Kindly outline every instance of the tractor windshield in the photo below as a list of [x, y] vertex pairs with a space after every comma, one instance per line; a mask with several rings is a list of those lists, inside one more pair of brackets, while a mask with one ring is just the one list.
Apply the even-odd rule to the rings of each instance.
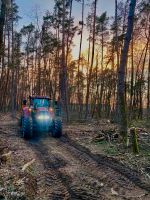
[[33, 106], [37, 108], [38, 107], [49, 107], [49, 100], [47, 99], [34, 99], [32, 100]]

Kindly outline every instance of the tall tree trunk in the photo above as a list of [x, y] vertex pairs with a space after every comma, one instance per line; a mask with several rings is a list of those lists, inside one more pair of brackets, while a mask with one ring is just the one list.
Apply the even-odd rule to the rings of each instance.
[[38, 51], [37, 49], [38, 61], [38, 85], [37, 92], [38, 90], [38, 95], [41, 95], [41, 47], [39, 47]]
[[98, 54], [97, 52], [96, 61], [96, 76], [95, 80], [96, 84], [96, 91], [93, 102], [95, 103], [93, 103], [94, 105], [93, 106], [92, 117], [93, 119], [96, 109], [98, 110], [96, 104], [97, 106], [98, 97], [99, 87], [98, 74], [98, 64], [99, 66], [98, 59]]
[[68, 107], [67, 94], [67, 70], [65, 58], [66, 58], [65, 55], [65, 20], [66, 10], [65, 8], [66, 2], [67, 1], [63, 0], [63, 14], [62, 29], [62, 66], [61, 66], [62, 68], [60, 78], [61, 76], [61, 81], [60, 85], [61, 89], [61, 98], [63, 109], [64, 111], [65, 109], [67, 121], [69, 121]]
[[117, 56], [117, 70], [118, 72], [119, 62], [119, 51], [118, 47], [119, 49], [118, 38], [118, 0], [115, 0], [115, 49]]
[[12, 114], [13, 118], [15, 116], [16, 104], [16, 89], [15, 91], [16, 82], [15, 78], [16, 74], [15, 73], [16, 71], [14, 63], [14, 29], [13, 14], [13, 0], [11, 0], [11, 13], [12, 17], [11, 21], [12, 20], [11, 24], [12, 28], [12, 39], [11, 37], [12, 41], [12, 56], [11, 54], [12, 58], [11, 56], [12, 62], [12, 81], [11, 85], [12, 83], [11, 94], [11, 100], [12, 104], [11, 105]]
[[70, 0], [70, 7], [69, 20], [68, 32], [67, 37], [67, 44], [66, 57], [66, 67], [68, 64], [68, 59], [69, 49], [69, 45], [70, 31], [71, 22], [72, 12], [72, 6], [73, 0]]
[[102, 76], [101, 81], [100, 96], [99, 101], [99, 105], [97, 106], [99, 106], [98, 110], [98, 114], [100, 118], [102, 115], [102, 105], [103, 101], [102, 103], [104, 92], [104, 73], [103, 75], [104, 68], [103, 63], [104, 65], [104, 38], [103, 27], [103, 23], [102, 25], [102, 36], [101, 34], [102, 38], [101, 39], [102, 41], [101, 46], [102, 44], [101, 49], [101, 74], [102, 74], [101, 78]]
[[80, 78], [80, 69], [81, 55], [82, 45], [83, 35], [84, 21], [84, 0], [82, 0], [82, 25], [81, 30], [80, 45], [79, 50], [78, 65], [78, 97], [79, 109], [80, 107], [79, 112], [79, 117], [81, 114], [81, 101], [80, 86], [80, 82], [79, 84]]
[[125, 73], [127, 61], [128, 52], [129, 48], [130, 41], [132, 36], [134, 21], [134, 17], [136, 2], [136, 0], [131, 0], [130, 5], [128, 18], [128, 22], [127, 31], [126, 35], [123, 50], [122, 48], [121, 59], [118, 74], [118, 88], [119, 106], [120, 124], [120, 133], [122, 137], [124, 142], [127, 142], [127, 130], [128, 126], [127, 119], [127, 114], [125, 96]]
[[[116, 80], [117, 78], [117, 77], [119, 66], [119, 50], [118, 35], [118, 0], [115, 0], [115, 47], [116, 55], [117, 61], [116, 59], [117, 64], [116, 71], [117, 71], [116, 76]], [[116, 97], [116, 102], [115, 115], [115, 119], [118, 123], [119, 119], [119, 115], [118, 117], [119, 114], [118, 111], [119, 113], [118, 108], [118, 91]]]
[[142, 70], [140, 78], [140, 89], [139, 93], [140, 91], [139, 96], [140, 97], [139, 102], [140, 106], [139, 107], [139, 116], [138, 116], [141, 120], [143, 116], [143, 88], [142, 88], [144, 80], [144, 73], [146, 58], [149, 45], [150, 34], [147, 41], [147, 43], [145, 52], [142, 68]]
[[95, 30], [96, 26], [95, 28], [96, 18], [96, 12], [97, 4], [97, 0], [95, 0], [94, 3], [94, 9], [93, 24], [93, 31], [92, 46], [92, 52], [91, 65], [90, 67], [88, 80], [87, 85], [86, 101], [86, 107], [85, 118], [87, 118], [89, 111], [89, 102], [90, 92], [91, 80], [92, 76], [93, 64], [94, 60], [95, 46]]
[[5, 23], [5, 19], [6, 7], [5, 0], [1, 0], [1, 6], [0, 10], [1, 8], [0, 13], [0, 63], [2, 58], [3, 52], [3, 31]]
[[130, 111], [130, 118], [132, 115], [133, 105], [133, 101], [134, 87], [133, 89], [134, 83], [134, 54], [133, 50], [134, 46], [133, 41], [133, 34], [132, 36], [131, 51], [131, 86], [130, 91], [131, 89], [130, 98], [130, 107], [129, 105]]
[[148, 85], [147, 98], [147, 118], [150, 118], [150, 41], [149, 43], [149, 58], [148, 71]]

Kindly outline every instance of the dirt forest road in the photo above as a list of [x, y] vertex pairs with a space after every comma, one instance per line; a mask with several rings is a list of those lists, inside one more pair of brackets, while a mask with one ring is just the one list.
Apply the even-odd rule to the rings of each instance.
[[[100, 155], [95, 154], [91, 152], [83, 146], [78, 143], [69, 136], [69, 131], [64, 131], [64, 135], [59, 139], [53, 138], [45, 134], [41, 137], [38, 137], [28, 141], [23, 140], [18, 134], [17, 122], [13, 120], [8, 122], [6, 120], [0, 123], [0, 139], [5, 144], [7, 151], [3, 153], [10, 155], [11, 159], [7, 162], [2, 163], [0, 167], [0, 176], [2, 177], [0, 183], [0, 199], [11, 199], [52, 200], [99, 200], [108, 199], [112, 200], [131, 199], [139, 199], [146, 200], [150, 199], [150, 188], [148, 184], [144, 183], [140, 175], [126, 167], [122, 164], [114, 159]], [[31, 161], [34, 162], [24, 170], [25, 164]]]

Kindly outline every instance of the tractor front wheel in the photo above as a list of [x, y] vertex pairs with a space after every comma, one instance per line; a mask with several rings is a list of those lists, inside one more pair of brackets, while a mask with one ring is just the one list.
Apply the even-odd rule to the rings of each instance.
[[27, 139], [31, 139], [33, 136], [33, 129], [32, 120], [33, 119], [24, 117], [22, 120], [22, 124], [21, 131], [23, 138]]
[[62, 121], [60, 119], [56, 119], [55, 121], [54, 119], [54, 124], [52, 132], [52, 136], [56, 138], [60, 138], [62, 135]]

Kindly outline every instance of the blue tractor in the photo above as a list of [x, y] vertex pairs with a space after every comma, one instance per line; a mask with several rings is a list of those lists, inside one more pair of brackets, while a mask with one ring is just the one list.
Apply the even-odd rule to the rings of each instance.
[[29, 105], [27, 105], [27, 101], [25, 100], [23, 100], [23, 105], [21, 117], [20, 119], [21, 133], [24, 138], [29, 139], [31, 138], [39, 132], [47, 132], [51, 133], [52, 136], [57, 138], [61, 137], [62, 133], [62, 128], [61, 109], [60, 102], [51, 100], [50, 98], [41, 96], [30, 96], [29, 99]]

